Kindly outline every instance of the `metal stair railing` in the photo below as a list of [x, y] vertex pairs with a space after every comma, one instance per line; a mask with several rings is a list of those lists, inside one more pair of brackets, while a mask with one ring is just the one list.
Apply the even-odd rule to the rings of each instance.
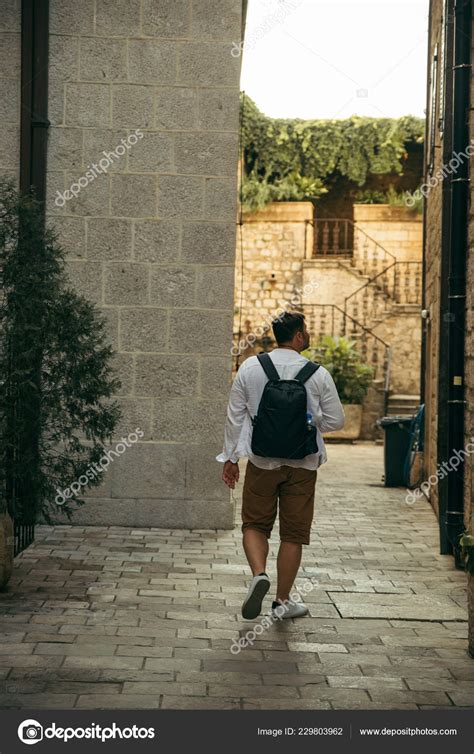
[[396, 266], [395, 275], [394, 292], [393, 296], [395, 303], [409, 305], [414, 304], [421, 305], [422, 291], [422, 261], [397, 261]]
[[422, 272], [422, 263], [415, 261], [396, 261], [357, 289], [344, 299], [344, 311], [348, 313], [349, 303], [352, 307], [352, 314], [356, 319], [360, 319], [364, 325], [369, 326], [370, 322], [389, 313], [390, 307], [386, 304], [411, 304], [415, 305], [421, 303]]
[[380, 243], [370, 236], [365, 230], [354, 224], [354, 252], [352, 256], [351, 264], [359, 270], [364, 275], [371, 279], [373, 279], [390, 267], [397, 261], [396, 256], [383, 247]]
[[352, 308], [352, 315], [367, 327], [370, 320], [375, 320], [381, 315], [387, 313], [388, 308], [386, 304], [389, 298], [393, 298], [392, 294], [395, 288], [396, 266], [396, 262], [394, 262], [358, 288], [352, 293], [344, 298], [344, 311], [348, 316], [349, 304]]
[[316, 339], [329, 335], [334, 337], [343, 336], [353, 341], [362, 361], [374, 369], [373, 379], [382, 381], [386, 399], [387, 400], [389, 388], [391, 360], [391, 350], [389, 344], [360, 322], [348, 314], [339, 306], [332, 304], [307, 304], [303, 303], [302, 308], [310, 331]]

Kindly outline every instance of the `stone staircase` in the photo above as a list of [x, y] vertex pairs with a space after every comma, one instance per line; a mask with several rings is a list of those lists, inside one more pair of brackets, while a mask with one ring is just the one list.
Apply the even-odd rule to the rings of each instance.
[[378, 281], [373, 281], [370, 277], [355, 266], [352, 261], [342, 261], [341, 266], [359, 279], [360, 285], [358, 289], [346, 299], [345, 311], [352, 317], [370, 329], [382, 322], [384, 318], [390, 314], [393, 302], [389, 293]]
[[420, 404], [420, 395], [415, 395], [391, 394], [388, 399], [387, 416], [414, 415], [416, 412]]
[[333, 304], [305, 304], [304, 310], [310, 332], [317, 333], [321, 336], [347, 336], [354, 342], [363, 362], [373, 367], [373, 374], [374, 382], [378, 381], [385, 391], [388, 389], [388, 382], [390, 371], [390, 349], [388, 343], [349, 315], [345, 313], [343, 309]]
[[[320, 220], [321, 225], [316, 234], [319, 240], [318, 257], [335, 260], [360, 283], [345, 299], [342, 309], [344, 313], [340, 332], [358, 343], [358, 349], [363, 355], [367, 363], [388, 364], [387, 389], [390, 381], [390, 343], [386, 344], [386, 351], [382, 356], [381, 342], [375, 340], [378, 326], [388, 318], [405, 313], [415, 314], [421, 305], [422, 277], [422, 263], [413, 261], [400, 261], [390, 252], [350, 220]], [[419, 403], [419, 396], [396, 394], [388, 397], [388, 414], [393, 415], [414, 413]], [[349, 245], [352, 245], [352, 253], [348, 255]]]
[[365, 327], [372, 329], [390, 315], [396, 306], [419, 306], [421, 302], [422, 268], [421, 261], [401, 261], [351, 220], [333, 218], [316, 220], [314, 224], [314, 235], [315, 239], [314, 258], [334, 261], [359, 281], [359, 286], [346, 297], [343, 308], [346, 313]]
[[352, 258], [349, 263], [345, 260], [340, 262], [348, 271], [352, 271], [361, 281], [359, 288], [346, 297], [344, 310], [371, 330], [375, 327], [400, 306], [419, 306], [421, 302], [422, 271], [421, 262], [400, 261], [361, 229], [355, 226], [353, 235], [354, 249]]

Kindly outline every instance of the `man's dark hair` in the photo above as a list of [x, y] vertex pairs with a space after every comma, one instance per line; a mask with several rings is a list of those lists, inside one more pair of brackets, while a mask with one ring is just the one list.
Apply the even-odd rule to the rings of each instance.
[[286, 343], [292, 340], [295, 334], [299, 331], [303, 332], [305, 318], [303, 314], [296, 312], [285, 312], [274, 320], [273, 319], [272, 326], [273, 332], [278, 345]]

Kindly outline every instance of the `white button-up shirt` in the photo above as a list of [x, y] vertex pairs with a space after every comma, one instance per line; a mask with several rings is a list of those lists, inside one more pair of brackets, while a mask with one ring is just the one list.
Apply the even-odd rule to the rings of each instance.
[[[236, 462], [242, 457], [248, 457], [253, 464], [261, 468], [272, 469], [285, 465], [310, 469], [316, 469], [328, 459], [321, 433], [341, 429], [344, 425], [345, 415], [334, 382], [329, 372], [322, 365], [306, 382], [308, 412], [312, 413], [312, 423], [317, 427], [317, 437], [318, 453], [309, 455], [302, 459], [268, 458], [254, 455], [251, 451], [252, 419], [256, 415], [265, 384], [269, 380], [255, 355], [245, 360], [240, 367], [233, 382], [228, 405], [223, 452], [216, 457], [219, 462], [230, 460]], [[275, 348], [270, 355], [281, 379], [293, 379], [308, 360], [292, 349]]]

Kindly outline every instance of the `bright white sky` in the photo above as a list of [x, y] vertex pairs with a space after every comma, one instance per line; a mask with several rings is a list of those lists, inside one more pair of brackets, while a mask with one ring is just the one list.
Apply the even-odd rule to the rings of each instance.
[[396, 117], [407, 114], [424, 117], [426, 95], [426, 69], [428, 14], [428, 0], [371, 0], [364, 2], [350, 0], [249, 0], [241, 86], [265, 114], [275, 117], [326, 118], [344, 118], [355, 114], [377, 117]]

